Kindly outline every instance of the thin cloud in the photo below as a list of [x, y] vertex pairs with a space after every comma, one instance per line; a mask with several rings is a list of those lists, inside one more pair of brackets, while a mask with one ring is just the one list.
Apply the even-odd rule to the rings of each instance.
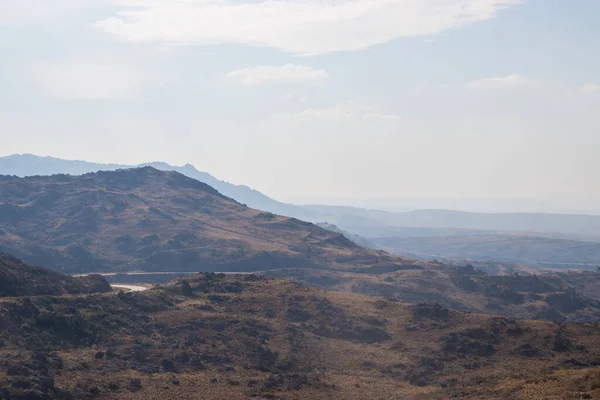
[[357, 120], [376, 121], [399, 122], [403, 120], [400, 115], [385, 112], [375, 107], [360, 103], [352, 103], [329, 107], [314, 109], [307, 109], [294, 113], [281, 114], [273, 118], [280, 120], [331, 120], [329, 121], [342, 120], [348, 121]]
[[600, 92], [600, 84], [593, 83], [590, 83], [583, 85], [579, 90], [580, 93], [595, 93]]
[[40, 25], [52, 25], [63, 24], [75, 18], [80, 18], [82, 14], [85, 14], [90, 11], [95, 11], [104, 9], [108, 6], [118, 5], [121, 0], [50, 0], [0, 0], [0, 26], [19, 26], [31, 24]]
[[291, 64], [279, 66], [258, 66], [245, 68], [230, 72], [225, 75], [229, 78], [238, 81], [245, 85], [259, 85], [270, 84], [293, 83], [320, 83], [326, 81], [329, 77], [327, 71], [320, 69], [312, 68], [314, 67]]
[[154, 41], [175, 44], [189, 44], [210, 45], [228, 43], [277, 48], [286, 52], [302, 55], [312, 55], [343, 51], [357, 51], [398, 38], [438, 34], [444, 31], [469, 24], [494, 18], [500, 10], [520, 3], [521, 0], [340, 0], [335, 1], [309, 0], [300, 1], [290, 0], [120, 0], [121, 4], [125, 9], [108, 18], [99, 21], [94, 25], [108, 33], [129, 41]]
[[102, 100], [113, 99], [121, 99], [130, 100], [135, 99], [140, 89], [151, 81], [149, 77], [130, 67], [120, 65], [82, 61], [68, 61], [70, 62], [48, 63], [36, 64], [29, 69], [30, 78], [35, 84], [49, 95], [59, 99], [98, 99]]
[[468, 87], [475, 89], [491, 89], [509, 87], [517, 86], [526, 82], [527, 78], [522, 75], [514, 73], [505, 77], [495, 77], [478, 80], [469, 83]]

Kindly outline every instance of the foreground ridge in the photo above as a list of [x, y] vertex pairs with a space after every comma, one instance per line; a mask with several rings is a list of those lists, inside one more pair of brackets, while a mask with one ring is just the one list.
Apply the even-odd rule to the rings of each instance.
[[[568, 325], [460, 313], [435, 304], [412, 305], [348, 293], [328, 293], [279, 279], [250, 275], [199, 274], [193, 277], [178, 279], [145, 292], [65, 297], [14, 298], [0, 302], [0, 318], [3, 322], [0, 373], [0, 392], [13, 398], [33, 398], [31, 392], [50, 399], [74, 398], [155, 399], [170, 397], [182, 399], [208, 398], [361, 399], [442, 399], [458, 396], [469, 399], [532, 398], [575, 398], [600, 395], [600, 342], [598, 324]], [[481, 375], [495, 378], [481, 380]]]

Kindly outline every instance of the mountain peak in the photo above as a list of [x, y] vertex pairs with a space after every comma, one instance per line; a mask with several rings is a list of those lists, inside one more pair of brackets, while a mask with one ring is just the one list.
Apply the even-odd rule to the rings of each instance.
[[106, 185], [116, 185], [121, 188], [135, 188], [144, 185], [156, 186], [162, 183], [174, 189], [186, 188], [204, 192], [221, 197], [225, 197], [215, 189], [207, 184], [188, 177], [178, 172], [169, 170], [162, 170], [150, 165], [140, 167], [120, 169], [113, 171], [101, 171], [84, 175], [88, 179], [97, 179], [98, 183], [102, 183]]
[[[176, 171], [211, 186], [225, 196], [256, 209], [291, 216], [305, 216], [307, 211], [297, 206], [280, 202], [246, 186], [237, 185], [220, 180], [209, 173], [197, 170], [193, 165], [188, 163], [183, 166], [173, 166], [164, 162], [157, 161], [138, 165], [137, 167], [143, 167], [150, 166], [163, 171]], [[0, 175], [6, 175], [23, 177], [32, 176], [43, 176], [59, 174], [80, 175], [101, 171], [115, 171], [113, 170], [135, 168], [135, 165], [103, 164], [83, 161], [67, 160], [50, 157], [44, 157], [28, 154], [30, 155], [14, 155], [0, 158]]]

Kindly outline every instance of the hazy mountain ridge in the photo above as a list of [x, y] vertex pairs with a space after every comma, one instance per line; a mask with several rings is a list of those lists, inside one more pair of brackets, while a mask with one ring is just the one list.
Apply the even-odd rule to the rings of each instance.
[[296, 214], [302, 214], [301, 210], [292, 205], [279, 202], [247, 186], [241, 185], [235, 185], [218, 179], [206, 172], [197, 171], [190, 163], [183, 166], [172, 166], [163, 162], [153, 162], [136, 165], [95, 163], [77, 160], [67, 160], [51, 157], [41, 157], [29, 154], [0, 157], [0, 175], [13, 175], [21, 177], [34, 176], [42, 176], [59, 174], [80, 175], [101, 171], [110, 171], [140, 167], [150, 166], [157, 169], [167, 171], [175, 171], [192, 178], [196, 179], [209, 185], [225, 195], [253, 208], [285, 215]]
[[495, 261], [526, 264], [543, 267], [545, 265], [563, 265], [567, 267], [587, 269], [594, 269], [600, 265], [600, 243], [530, 236], [505, 235], [496, 233], [494, 234], [427, 237], [410, 237], [404, 238], [392, 237], [371, 239], [382, 247], [395, 253], [404, 254], [411, 254], [421, 258], [431, 259], [437, 257], [484, 261], [488, 260]]
[[402, 234], [402, 236], [435, 236], [443, 234], [443, 230], [453, 230], [457, 234], [467, 234], [491, 232], [501, 232], [528, 235], [549, 236], [588, 238], [600, 239], [600, 216], [592, 215], [528, 213], [478, 213], [449, 210], [418, 210], [400, 213], [377, 210], [361, 209], [350, 207], [310, 206], [304, 206], [325, 220], [336, 225], [341, 228], [369, 238], [374, 237], [395, 236], [393, 232], [408, 229], [421, 234]]
[[[594, 265], [576, 265], [581, 263], [592, 264], [600, 257], [600, 253], [592, 242], [600, 242], [600, 216], [586, 215], [521, 213], [503, 214], [490, 214], [443, 210], [420, 210], [408, 212], [390, 212], [352, 207], [328, 206], [298, 206], [277, 201], [247, 186], [235, 185], [222, 181], [207, 173], [198, 171], [192, 166], [174, 167], [162, 162], [145, 164], [166, 171], [172, 170], [210, 185], [224, 195], [253, 208], [316, 223], [322, 222], [333, 225], [365, 247], [386, 249], [400, 255], [427, 259], [440, 258], [451, 260], [471, 259], [475, 261], [506, 261], [520, 263], [545, 262], [539, 266], [562, 268], [594, 268]], [[83, 161], [71, 161], [31, 155], [0, 156], [0, 174], [23, 176], [65, 173], [76, 175], [103, 170], [113, 170], [130, 167], [125, 165], [90, 163]], [[490, 241], [490, 235], [506, 235], [506, 241]], [[522, 257], [528, 253], [536, 256]], [[582, 253], [572, 249], [583, 249]]]
[[378, 250], [382, 247], [378, 245], [370, 240], [355, 234], [345, 231], [330, 223], [323, 222], [321, 223], [317, 223], [316, 225], [331, 231], [340, 233], [351, 240], [355, 243], [362, 247]]
[[[600, 216], [592, 215], [528, 213], [477, 213], [447, 210], [418, 210], [407, 212], [391, 212], [354, 207], [313, 205], [301, 206], [280, 202], [246, 186], [232, 184], [219, 180], [209, 173], [197, 171], [190, 163], [182, 167], [172, 166], [163, 162], [140, 164], [162, 170], [173, 170], [208, 184], [227, 196], [250, 207], [282, 215], [310, 220], [312, 222], [326, 222], [336, 225], [341, 229], [366, 237], [389, 236], [385, 232], [401, 227], [429, 229], [442, 229], [517, 232], [529, 234], [540, 233], [547, 235], [561, 234], [600, 238]], [[14, 175], [22, 177], [36, 175], [69, 174], [76, 175], [104, 170], [112, 170], [136, 167], [132, 165], [104, 164], [65, 160], [51, 157], [41, 157], [33, 155], [14, 155], [0, 158], [0, 175]]]

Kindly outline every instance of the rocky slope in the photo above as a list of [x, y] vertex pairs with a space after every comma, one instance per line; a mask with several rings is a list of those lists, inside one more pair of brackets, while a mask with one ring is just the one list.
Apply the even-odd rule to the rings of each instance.
[[77, 278], [63, 275], [40, 267], [32, 266], [26, 264], [20, 260], [8, 254], [0, 253], [0, 297], [52, 295], [96, 293], [103, 292], [110, 292], [111, 288], [107, 281], [101, 276], [93, 275]]
[[[421, 210], [409, 212], [388, 212], [350, 207], [320, 206], [299, 206], [277, 201], [244, 185], [236, 185], [222, 181], [207, 173], [196, 170], [192, 165], [173, 166], [160, 161], [137, 166], [147, 166], [166, 171], [175, 171], [209, 185], [228, 197], [255, 209], [313, 222], [326, 221], [325, 225], [336, 231], [341, 231], [352, 240], [363, 247], [386, 250], [406, 257], [426, 259], [489, 261], [523, 263], [541, 268], [574, 268], [595, 269], [600, 259], [600, 217], [591, 215], [568, 215], [524, 213], [516, 214], [484, 214], [442, 210]], [[30, 176], [60, 174], [80, 175], [93, 172], [132, 168], [134, 166], [77, 161], [23, 154], [0, 157], [0, 175]]]
[[517, 318], [562, 321], [596, 321], [600, 319], [600, 303], [582, 294], [585, 288], [562, 278], [538, 277], [496, 277], [483, 274], [474, 269], [449, 268], [445, 265], [399, 258], [383, 252], [361, 248], [341, 234], [301, 221], [251, 209], [226, 197], [207, 185], [174, 172], [167, 172], [146, 168], [72, 176], [33, 177], [29, 178], [0, 177], [0, 250], [8, 251], [34, 263], [69, 272], [118, 271], [264, 271], [273, 276], [287, 278], [329, 290], [344, 291], [387, 297], [409, 302], [436, 301], [446, 306], [464, 311], [503, 315]]
[[311, 212], [301, 207], [275, 200], [258, 191], [244, 185], [237, 185], [220, 180], [206, 172], [199, 171], [193, 166], [189, 164], [182, 166], [175, 166], [162, 162], [154, 162], [137, 165], [106, 164], [75, 160], [66, 160], [53, 157], [42, 157], [30, 154], [17, 154], [0, 158], [0, 175], [13, 175], [21, 177], [34, 176], [42, 176], [59, 174], [80, 175], [102, 171], [112, 171], [120, 169], [128, 169], [144, 167], [151, 167], [165, 171], [175, 171], [209, 185], [225, 195], [253, 208], [278, 214], [289, 216], [303, 217], [311, 215]]
[[349, 293], [328, 293], [282, 280], [251, 275], [230, 276], [210, 274], [181, 279], [142, 293], [0, 300], [0, 397], [16, 399], [198, 399], [365, 399], [572, 399], [600, 397], [600, 336], [598, 324], [561, 324], [465, 314], [433, 304], [411, 305]]
[[468, 312], [507, 316], [515, 318], [554, 321], [589, 322], [600, 321], [600, 297], [597, 292], [600, 285], [600, 273], [587, 272], [581, 273], [534, 275], [520, 276], [516, 275], [496, 276], [487, 274], [470, 266], [450, 267], [440, 264], [430, 264], [426, 268], [391, 271], [380, 270], [358, 271], [322, 271], [306, 269], [285, 269], [265, 272], [269, 275], [289, 279], [308, 285], [332, 291], [351, 292], [394, 299], [407, 302], [435, 301], [445, 306]]
[[116, 271], [139, 270], [156, 271], [255, 271], [282, 268], [346, 269], [385, 265], [398, 267], [411, 262], [382, 252], [361, 248], [339, 233], [329, 231], [299, 220], [251, 209], [221, 194], [210, 186], [175, 172], [166, 172], [146, 167], [137, 169], [102, 172], [77, 176], [61, 175], [23, 178], [0, 176], [0, 250], [19, 256], [30, 262], [67, 272]]

